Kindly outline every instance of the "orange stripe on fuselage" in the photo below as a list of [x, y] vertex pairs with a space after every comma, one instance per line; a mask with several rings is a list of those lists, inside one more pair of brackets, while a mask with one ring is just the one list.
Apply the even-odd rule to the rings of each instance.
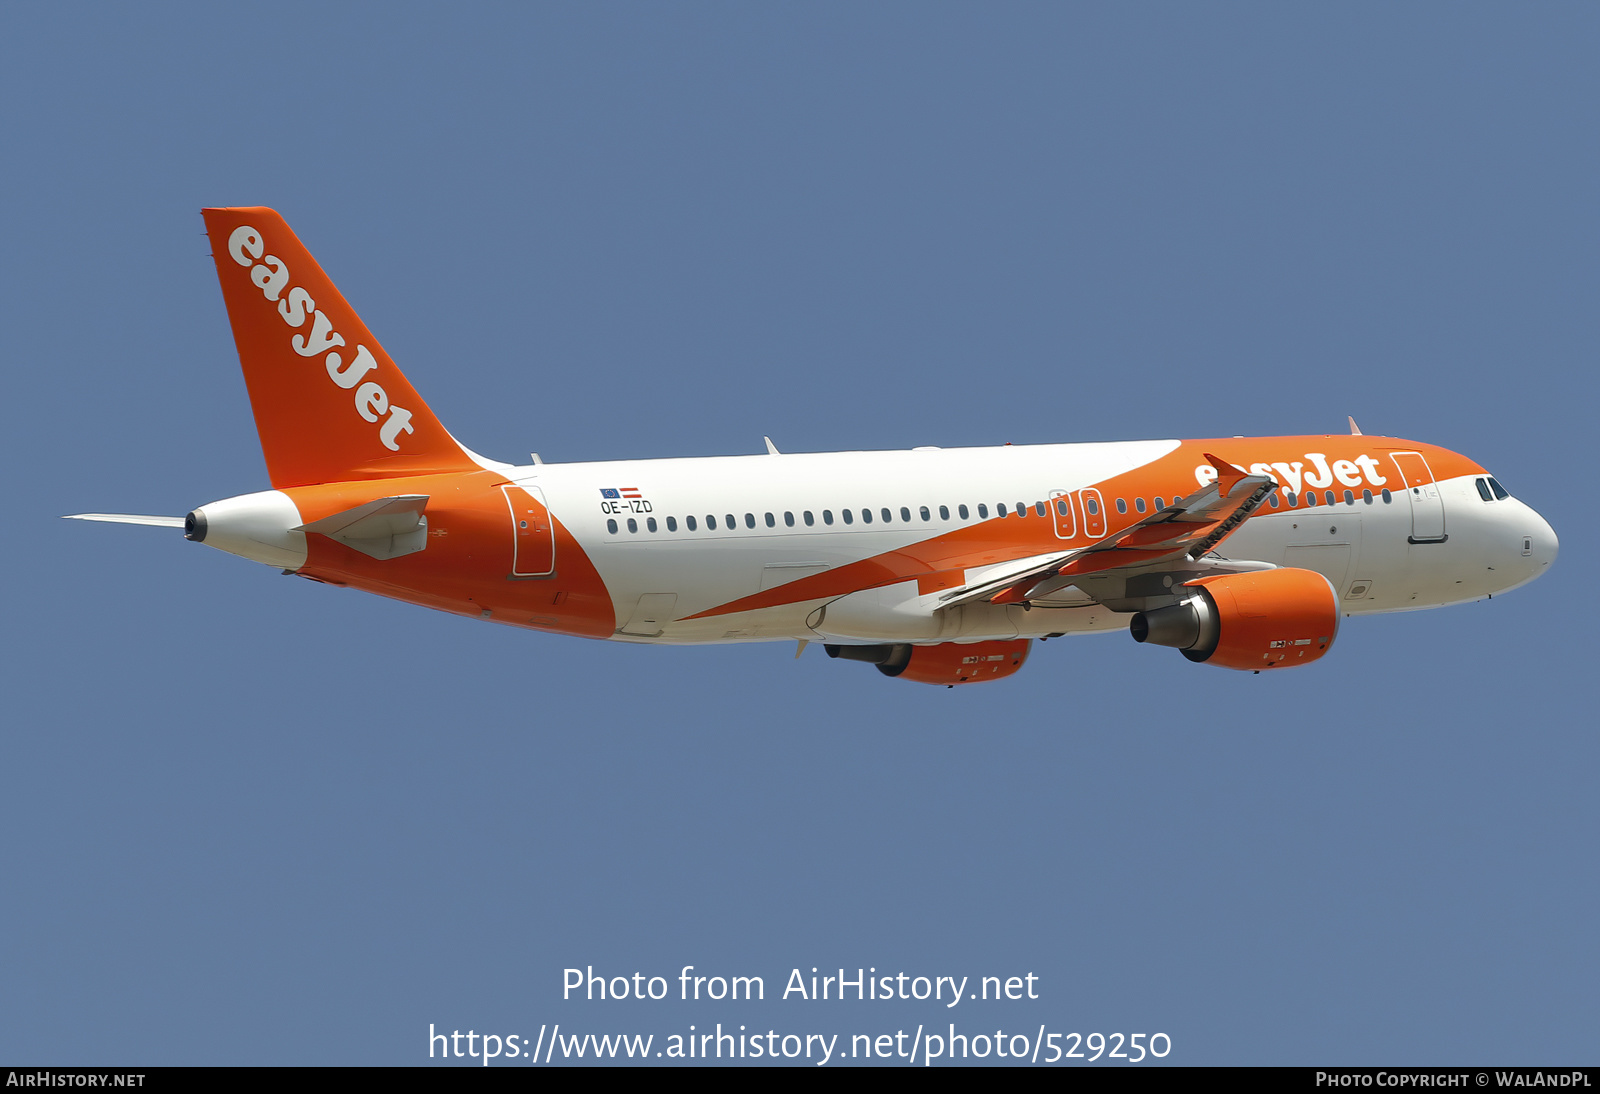
[[306, 576], [445, 611], [514, 625], [588, 637], [610, 637], [616, 629], [614, 605], [595, 567], [566, 527], [552, 515], [555, 543], [555, 574], [541, 579], [512, 579], [514, 532], [502, 487], [509, 481], [496, 471], [481, 471], [465, 474], [432, 475], [287, 488], [306, 524], [381, 497], [402, 494], [427, 494], [428, 546], [421, 552], [379, 561], [320, 534], [307, 534], [308, 561], [299, 572]]
[[[1423, 453], [1438, 480], [1486, 472], [1470, 459], [1441, 447], [1381, 436], [1337, 434], [1256, 438], [1185, 440], [1169, 454], [1124, 474], [1080, 487], [1100, 491], [1104, 535], [1088, 536], [1078, 488], [1073, 491], [1073, 536], [1058, 538], [1050, 498], [1029, 498], [1027, 515], [992, 518], [697, 612], [686, 619], [706, 618], [842, 596], [857, 591], [917, 578], [921, 594], [961, 585], [963, 579], [949, 580], [949, 574], [1051, 552], [1084, 547], [1151, 515], [1137, 512], [1131, 499], [1161, 497], [1169, 503], [1195, 492], [1202, 484], [1196, 469], [1211, 465], [1208, 452], [1248, 472], [1263, 463], [1280, 484], [1280, 499], [1298, 477], [1300, 495], [1308, 489], [1307, 476], [1315, 480], [1318, 493], [1332, 488], [1341, 499], [1344, 490], [1403, 490], [1389, 452], [1412, 451]], [[1362, 485], [1352, 486], [1337, 476], [1335, 465], [1350, 478], [1353, 469], [1361, 474]], [[1128, 499], [1128, 513], [1117, 513], [1114, 506], [1117, 498]], [[1048, 516], [1039, 517], [1033, 505], [1045, 501]], [[1262, 506], [1255, 516], [1285, 511]], [[1015, 489], [1010, 483], [995, 483], [996, 492]]]

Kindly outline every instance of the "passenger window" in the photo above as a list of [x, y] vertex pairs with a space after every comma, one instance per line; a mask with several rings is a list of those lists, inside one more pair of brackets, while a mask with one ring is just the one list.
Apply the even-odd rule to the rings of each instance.
[[978, 509], [978, 513], [979, 519], [988, 519], [988, 510], [986, 504], [979, 504]]
[[696, 518], [692, 515], [686, 517], [686, 525], [688, 530], [692, 532], [697, 530], [697, 523]]
[[666, 527], [669, 532], [673, 532], [677, 531], [677, 522], [675, 517], [670, 516], [666, 518]]
[[851, 525], [853, 522], [853, 511], [849, 509], [841, 510], [844, 525]]
[[1332, 506], [1337, 502], [1333, 491], [1329, 490], [1324, 493], [1325, 504]]
[[1392, 501], [1392, 495], [1389, 489], [1385, 488], [1381, 492], [1382, 501], [1386, 504], [1390, 504]]
[[745, 515], [745, 524], [747, 528], [751, 529], [755, 528], [755, 519], [753, 514], [747, 512]]
[[765, 525], [770, 528], [775, 526], [775, 520], [774, 516], [770, 511], [764, 514]]
[[[880, 509], [881, 516], [884, 523], [892, 523], [893, 516], [891, 510], [887, 508]], [[907, 513], [907, 519], [909, 518], [909, 514]]]
[[1317, 503], [1317, 497], [1314, 491], [1306, 491], [1304, 495], [1304, 504], [1308, 507], [1315, 506]]
[[831, 526], [834, 520], [832, 511], [825, 509], [822, 514], [823, 521], [825, 525]]
[[1277, 509], [1280, 505], [1277, 493], [1275, 492], [1269, 495], [1269, 503], [1272, 508]]
[[1006, 504], [1002, 502], [997, 504], [996, 511], [997, 516], [1003, 518], [1007, 516], [1008, 512]]
[[607, 519], [607, 529], [609, 533], [615, 535], [618, 531], [618, 525], [615, 519]]
[[1363, 502], [1368, 505], [1373, 504], [1373, 496], [1370, 489], [1364, 489], [1362, 493]]
[[629, 533], [637, 533], [638, 529], [637, 522], [635, 519], [630, 517], [627, 521], [627, 525]]
[[871, 509], [864, 508], [861, 512], [861, 516], [863, 524], [868, 524], [872, 523], [873, 517]]
[[1354, 496], [1351, 490], [1348, 489], [1344, 491], [1344, 500], [1347, 505], [1354, 505]]
[[1042, 501], [1035, 502], [1034, 508], [1037, 515], [1043, 517], [1047, 515], [1047, 510], [1046, 503]]
[[1117, 510], [1119, 514], [1127, 514], [1127, 505], [1125, 499], [1118, 497], [1116, 501]]
[[708, 530], [717, 530], [717, 518], [713, 515], [708, 514], [705, 519]]
[[1511, 496], [1496, 479], [1491, 477], [1488, 481], [1497, 499], [1503, 500]]
[[931, 521], [931, 512], [928, 506], [921, 506], [919, 512], [920, 517], [924, 522]]
[[814, 525], [815, 522], [814, 517], [811, 511], [803, 511], [803, 518], [805, 525], [809, 527]]
[[725, 514], [725, 525], [730, 530], [736, 530], [737, 526], [737, 522], [733, 514]]
[[1085, 506], [1089, 515], [1093, 516], [1099, 514], [1099, 501], [1095, 498], [1091, 496], [1085, 499]]
[[784, 514], [784, 519], [786, 527], [794, 527], [795, 523], [795, 519], [793, 513], [787, 510]]
[[948, 507], [942, 504], [939, 508], [939, 512], [941, 521], [947, 521], [950, 519], [950, 515]]
[[1158, 512], [1164, 508], [1164, 505], [1162, 496], [1155, 496], [1152, 500], [1153, 507]]
[[900, 512], [901, 518], [903, 522], [909, 523], [911, 519], [910, 511], [908, 507], [901, 507]]
[[1022, 517], [1027, 515], [1027, 507], [1025, 503], [1018, 501], [1015, 506], [1015, 512], [1018, 517]]
[[964, 521], [969, 519], [969, 512], [968, 507], [964, 504], [959, 504], [957, 510], [959, 518]]
[[1069, 502], [1064, 496], [1057, 499], [1056, 504], [1056, 510], [1059, 515], [1066, 516], [1069, 514]]
[[1137, 512], [1142, 514], [1146, 512], [1146, 503], [1143, 497], [1137, 497], [1135, 500], [1135, 508]]
[[1292, 491], [1288, 491], [1286, 494], [1286, 500], [1290, 508], [1298, 507], [1298, 498], [1296, 492]]
[[650, 516], [647, 520], [646, 525], [649, 532], [653, 533], [658, 531], [656, 519]]

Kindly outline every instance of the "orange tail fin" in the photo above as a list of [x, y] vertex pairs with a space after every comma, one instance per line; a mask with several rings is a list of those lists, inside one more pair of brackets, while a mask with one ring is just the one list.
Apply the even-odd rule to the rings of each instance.
[[277, 212], [266, 208], [220, 208], [202, 210], [272, 484], [275, 489], [329, 482], [478, 469], [478, 465], [447, 432]]

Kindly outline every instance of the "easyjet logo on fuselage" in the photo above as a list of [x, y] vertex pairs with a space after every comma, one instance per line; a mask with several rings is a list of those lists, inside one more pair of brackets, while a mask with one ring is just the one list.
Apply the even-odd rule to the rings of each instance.
[[290, 286], [290, 271], [280, 258], [266, 254], [262, 234], [252, 226], [239, 226], [229, 236], [228, 253], [239, 266], [249, 268], [252, 282], [261, 289], [266, 300], [277, 303], [278, 313], [288, 327], [298, 329], [311, 319], [311, 332], [292, 335], [291, 345], [297, 355], [310, 359], [323, 354], [327, 376], [341, 389], [354, 389], [353, 401], [356, 412], [369, 423], [383, 422], [378, 432], [380, 441], [390, 450], [399, 452], [398, 434], [414, 432], [411, 411], [390, 404], [388, 394], [379, 383], [362, 379], [379, 365], [366, 346], [357, 344], [354, 358], [347, 366], [337, 348], [347, 345], [343, 336], [333, 329], [331, 321], [304, 288]]
[[[1280, 485], [1295, 493], [1301, 492], [1303, 488], [1322, 489], [1333, 485], [1336, 480], [1345, 487], [1356, 488], [1366, 483], [1381, 489], [1389, 480], [1378, 472], [1379, 460], [1366, 454], [1359, 455], [1354, 460], [1336, 459], [1330, 463], [1325, 453], [1305, 453], [1305, 461], [1254, 463], [1249, 466], [1249, 474], [1273, 476]], [[1196, 481], [1203, 487], [1215, 482], [1218, 477], [1217, 469], [1207, 463], [1195, 468]]]

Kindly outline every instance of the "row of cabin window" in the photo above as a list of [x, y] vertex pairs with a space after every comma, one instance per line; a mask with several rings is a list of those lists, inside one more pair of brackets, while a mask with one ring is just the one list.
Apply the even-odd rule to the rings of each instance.
[[[853, 525], [856, 521], [856, 510], [840, 510], [839, 517], [844, 525]], [[877, 511], [882, 523], [892, 523], [896, 514], [893, 509], [885, 507]], [[802, 511], [800, 521], [808, 528], [817, 524], [816, 516], [812, 511]], [[859, 511], [861, 524], [869, 525], [874, 522], [873, 509], [864, 508]], [[710, 531], [718, 530], [719, 523], [717, 515], [709, 514], [704, 517], [705, 528]], [[827, 527], [835, 524], [835, 513], [826, 508], [821, 513], [821, 523]], [[730, 530], [738, 529], [738, 520], [734, 514], [724, 514], [723, 525]], [[917, 512], [923, 522], [933, 521], [933, 512], [929, 506], [920, 506]], [[898, 511], [900, 520], [905, 523], [913, 522], [912, 508], [903, 506]], [[782, 515], [784, 526], [791, 528], [796, 526], [796, 515], [786, 510]], [[777, 527], [777, 517], [773, 512], [763, 514], [764, 525], [771, 529]], [[941, 505], [937, 507], [939, 521], [951, 520], [950, 506]], [[756, 514], [747, 512], [743, 517], [745, 528], [757, 528]], [[963, 504], [956, 507], [958, 518], [964, 521], [971, 519], [969, 507]], [[697, 517], [689, 516], [683, 521], [688, 532], [698, 530]], [[989, 519], [989, 508], [986, 503], [976, 506], [979, 519]], [[678, 530], [677, 518], [665, 517], [666, 531], [673, 532]], [[995, 508], [996, 516], [1007, 517], [1010, 512], [1006, 503], [999, 503]], [[651, 532], [659, 531], [655, 517], [645, 519], [646, 529]], [[638, 520], [629, 517], [626, 522], [629, 533], [638, 531]], [[1040, 517], [1047, 513], [1045, 502], [1036, 502], [1035, 507]], [[1015, 514], [1026, 515], [1027, 504], [1018, 501]], [[608, 518], [608, 532], [618, 533], [617, 521]]]
[[[1282, 492], [1288, 507], [1313, 506], [1319, 504], [1316, 492], [1312, 490], [1300, 495], [1293, 491]], [[1090, 516], [1098, 515], [1098, 507], [1095, 498], [1085, 498], [1085, 507]], [[1339, 499], [1334, 491], [1328, 489], [1323, 496], [1323, 504], [1331, 505], [1337, 504]], [[1126, 500], [1120, 497], [1115, 500], [1117, 512], [1124, 515], [1129, 511]], [[1137, 513], [1147, 513], [1144, 497], [1134, 498], [1134, 507]], [[1343, 502], [1348, 505], [1354, 505], [1356, 499], [1352, 490], [1343, 490]], [[1280, 508], [1279, 492], [1275, 491], [1268, 498], [1269, 506], [1274, 509]], [[1068, 515], [1068, 502], [1063, 498], [1057, 500], [1057, 511], [1064, 516]], [[1162, 495], [1152, 498], [1153, 511], [1158, 512], [1165, 507]], [[1370, 489], [1364, 489], [1361, 496], [1364, 503], [1369, 505], [1374, 503], [1374, 496]], [[1384, 504], [1392, 503], [1392, 493], [1387, 489], [1382, 489], [1381, 496]], [[1171, 503], [1176, 506], [1182, 499], [1174, 495]]]
[[[1306, 491], [1302, 496], [1293, 491], [1285, 491], [1284, 497], [1288, 507], [1295, 508], [1301, 505], [1314, 506], [1319, 503], [1316, 491]], [[1333, 490], [1324, 491], [1322, 504], [1333, 505], [1338, 503], [1338, 497]], [[1343, 502], [1348, 505], [1354, 505], [1356, 499], [1352, 490], [1343, 490]], [[1280, 508], [1279, 495], [1276, 491], [1267, 497], [1270, 507], [1274, 509]], [[1116, 498], [1116, 507], [1119, 514], [1126, 514], [1129, 509], [1124, 498]], [[1374, 496], [1370, 489], [1363, 489], [1361, 497], [1363, 502], [1369, 505], [1374, 503]], [[1134, 499], [1134, 507], [1139, 514], [1147, 512], [1143, 497]], [[1097, 514], [1098, 508], [1093, 498], [1086, 500], [1087, 511], [1091, 516]], [[1384, 504], [1392, 503], [1392, 493], [1387, 489], [1382, 489], [1381, 496]], [[1154, 511], [1158, 512], [1164, 507], [1162, 496], [1153, 498]], [[1068, 514], [1065, 500], [1058, 500], [1057, 509], [1064, 516]], [[1175, 506], [1181, 499], [1175, 496], [1172, 501]]]
[[[1292, 490], [1285, 495], [1288, 506], [1295, 509], [1303, 499], [1305, 506], [1316, 506], [1318, 502], [1316, 491], [1306, 491], [1302, 500]], [[1063, 496], [1056, 499], [1055, 508], [1060, 516], [1070, 516], [1070, 501]], [[1089, 515], [1098, 516], [1100, 508], [1097, 499], [1088, 496], [1084, 503]], [[855, 524], [855, 510], [840, 510], [841, 521], [846, 526]], [[704, 518], [706, 530], [718, 531], [718, 517], [710, 513]], [[805, 527], [815, 527], [816, 519], [812, 511], [802, 511], [801, 519]], [[859, 511], [862, 524], [869, 525], [875, 520], [871, 508], [864, 508]], [[1003, 518], [1013, 514], [1005, 502], [995, 505], [995, 516]], [[886, 524], [893, 522], [895, 511], [886, 507], [879, 510], [881, 521]], [[1048, 516], [1048, 505], [1038, 500], [1031, 507], [1039, 517]], [[734, 514], [726, 514], [722, 518], [727, 529], [736, 530], [739, 524]], [[831, 526], [835, 523], [834, 511], [826, 509], [822, 511], [822, 525]], [[1026, 517], [1030, 508], [1025, 502], [1016, 502], [1014, 511], [1015, 516]], [[902, 506], [898, 511], [902, 523], [912, 523], [912, 509]], [[930, 522], [933, 516], [929, 506], [922, 506], [917, 510], [922, 522]], [[667, 516], [665, 522], [667, 532], [677, 532], [679, 527], [677, 517]], [[757, 521], [755, 514], [746, 512], [743, 523], [747, 529], [756, 529]], [[783, 514], [784, 526], [791, 528], [796, 526], [795, 513], [786, 510]], [[963, 504], [955, 508], [961, 521], [972, 519], [968, 506]], [[698, 522], [696, 516], [687, 516], [684, 521], [687, 531], [698, 531]], [[766, 512], [764, 516], [765, 527], [775, 528], [778, 520], [773, 512]], [[941, 504], [938, 508], [939, 520], [950, 521], [950, 507]], [[659, 530], [656, 518], [652, 516], [645, 519], [646, 530], [653, 533]], [[978, 519], [989, 519], [989, 509], [986, 503], [976, 506]], [[1147, 511], [1145, 498], [1134, 498], [1134, 507], [1139, 514]], [[1125, 499], [1117, 497], [1116, 506], [1119, 514], [1127, 514], [1128, 507]], [[1162, 495], [1152, 498], [1153, 510], [1158, 512], [1165, 507]], [[631, 517], [626, 520], [628, 532], [639, 532], [638, 520]], [[1336, 492], [1329, 490], [1325, 492], [1325, 505], [1337, 504]], [[608, 533], [617, 534], [619, 530], [616, 519], [607, 519]], [[1353, 491], [1344, 490], [1344, 502], [1348, 505], [1356, 504]], [[1371, 490], [1362, 490], [1362, 500], [1370, 505], [1374, 500]], [[1272, 508], [1279, 508], [1278, 495], [1275, 491], [1268, 499]], [[1381, 491], [1383, 503], [1388, 504], [1393, 500], [1390, 490]], [[1174, 495], [1173, 505], [1182, 500]]]
[[[1290, 508], [1294, 508], [1302, 503], [1306, 506], [1314, 506], [1319, 504], [1317, 492], [1312, 489], [1297, 497], [1294, 491], [1285, 492], [1285, 500]], [[1328, 490], [1323, 492], [1322, 505], [1336, 505], [1339, 499], [1334, 490]], [[1360, 496], [1363, 503], [1369, 505], [1374, 504], [1374, 495], [1370, 489], [1363, 489]], [[1347, 505], [1354, 505], [1357, 500], [1352, 490], [1346, 489], [1343, 493], [1343, 502]], [[1384, 504], [1391, 504], [1393, 499], [1391, 492], [1386, 488], [1381, 490], [1381, 499]], [[1278, 493], [1274, 492], [1268, 499], [1272, 508], [1279, 508]]]

